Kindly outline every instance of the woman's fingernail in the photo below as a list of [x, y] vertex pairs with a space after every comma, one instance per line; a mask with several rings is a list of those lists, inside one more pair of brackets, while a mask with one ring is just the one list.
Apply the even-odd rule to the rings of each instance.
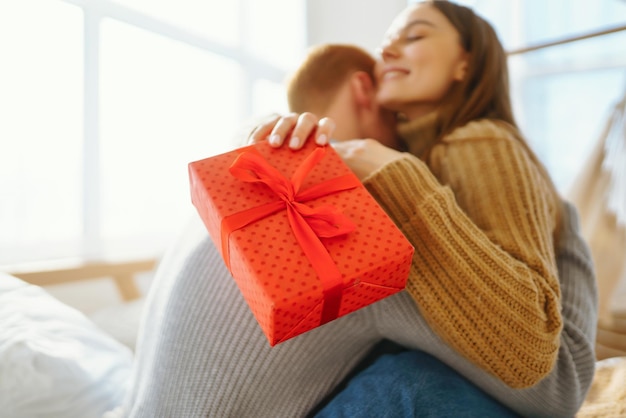
[[269, 138], [269, 143], [272, 145], [278, 145], [280, 141], [280, 135], [276, 134], [272, 134]]
[[290, 139], [289, 146], [292, 148], [297, 148], [299, 145], [300, 141], [298, 137], [294, 136]]
[[322, 134], [317, 137], [317, 141], [316, 141], [318, 145], [322, 146], [327, 144], [328, 143], [328, 139], [326, 135], [324, 134]]

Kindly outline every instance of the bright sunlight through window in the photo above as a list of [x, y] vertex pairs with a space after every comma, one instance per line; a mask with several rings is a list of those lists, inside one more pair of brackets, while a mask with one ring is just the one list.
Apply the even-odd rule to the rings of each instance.
[[[5, 0], [0, 3], [0, 49], [4, 63], [0, 78], [0, 144], [0, 266], [48, 260], [149, 257], [159, 256], [194, 213], [189, 194], [187, 163], [238, 147], [236, 134], [249, 122], [269, 113], [287, 111], [283, 83], [286, 73], [298, 62], [305, 50], [304, 0], [270, 0], [261, 7], [253, 0], [218, 2], [199, 0]], [[291, 19], [282, 19], [286, 10]]]

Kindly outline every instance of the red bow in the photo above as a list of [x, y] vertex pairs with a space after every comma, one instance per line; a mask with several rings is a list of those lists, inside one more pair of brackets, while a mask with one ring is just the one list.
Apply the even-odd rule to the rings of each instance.
[[302, 163], [296, 170], [290, 181], [262, 157], [252, 152], [245, 152], [239, 155], [230, 167], [230, 174], [244, 182], [265, 184], [278, 196], [279, 200], [226, 216], [221, 222], [222, 255], [230, 270], [228, 241], [230, 233], [245, 226], [286, 208], [288, 220], [297, 240], [318, 276], [323, 287], [324, 301], [322, 312], [321, 325], [337, 317], [339, 310], [343, 288], [341, 273], [318, 237], [336, 237], [350, 232], [356, 228], [352, 221], [333, 206], [325, 206], [312, 208], [302, 203], [326, 195], [358, 187], [360, 183], [354, 175], [348, 174], [319, 183], [303, 191], [300, 188], [306, 176], [324, 156], [326, 149], [318, 146]]

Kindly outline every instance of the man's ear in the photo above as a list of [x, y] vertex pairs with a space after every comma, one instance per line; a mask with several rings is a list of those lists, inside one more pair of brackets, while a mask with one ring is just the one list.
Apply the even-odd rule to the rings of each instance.
[[356, 104], [366, 107], [371, 107], [375, 102], [376, 92], [373, 80], [368, 73], [361, 71], [357, 71], [350, 76], [350, 83], [352, 91]]

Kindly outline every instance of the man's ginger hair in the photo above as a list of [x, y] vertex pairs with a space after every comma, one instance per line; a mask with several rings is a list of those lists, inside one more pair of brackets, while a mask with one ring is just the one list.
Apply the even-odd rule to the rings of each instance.
[[366, 72], [375, 83], [374, 70], [375, 60], [368, 52], [356, 46], [344, 44], [323, 44], [311, 48], [304, 61], [294, 73], [287, 79], [287, 91], [288, 103], [290, 111], [299, 113], [310, 111], [323, 112], [332, 102], [340, 88], [349, 76], [358, 71]]

